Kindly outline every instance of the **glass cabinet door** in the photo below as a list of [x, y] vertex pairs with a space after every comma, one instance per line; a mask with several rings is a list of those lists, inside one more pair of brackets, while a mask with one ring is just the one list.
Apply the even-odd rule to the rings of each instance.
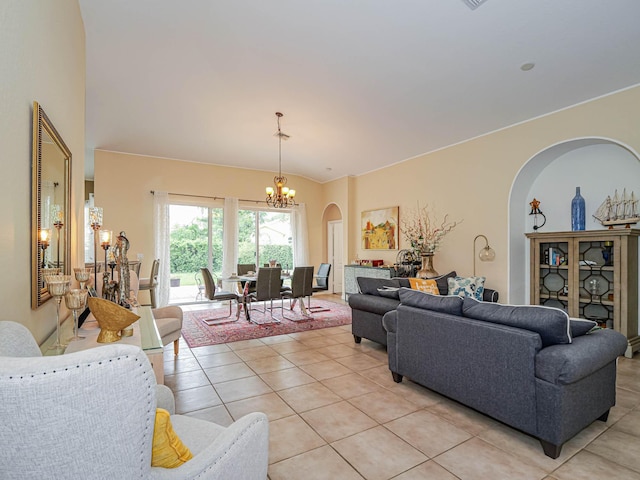
[[615, 254], [619, 247], [615, 241], [593, 238], [585, 240], [576, 239], [578, 260], [577, 271], [578, 302], [576, 316], [596, 321], [601, 327], [614, 328], [616, 289], [619, 289], [615, 268]]
[[570, 272], [569, 268], [570, 262], [570, 245], [568, 242], [556, 241], [548, 241], [539, 243], [539, 304], [546, 306], [560, 308], [568, 312], [569, 310]]

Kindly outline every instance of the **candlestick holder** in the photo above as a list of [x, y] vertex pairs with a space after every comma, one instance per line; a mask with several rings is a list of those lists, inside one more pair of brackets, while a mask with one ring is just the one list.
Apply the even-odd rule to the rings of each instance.
[[66, 307], [71, 310], [73, 314], [74, 324], [73, 336], [67, 340], [70, 341], [76, 341], [86, 338], [78, 335], [78, 311], [83, 309], [86, 307], [88, 292], [86, 289], [70, 289], [64, 295]]
[[71, 275], [45, 275], [45, 281], [49, 292], [56, 301], [56, 339], [49, 349], [50, 350], [55, 350], [61, 353], [67, 345], [61, 342], [60, 335], [60, 318], [59, 311], [62, 298], [69, 289], [71, 279]]

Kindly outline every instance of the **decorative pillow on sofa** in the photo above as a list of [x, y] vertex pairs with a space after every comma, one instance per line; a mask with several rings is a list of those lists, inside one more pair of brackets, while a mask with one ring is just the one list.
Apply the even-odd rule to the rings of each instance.
[[152, 466], [156, 467], [171, 468], [176, 468], [194, 457], [191, 452], [182, 442], [173, 429], [170, 419], [170, 415], [168, 411], [157, 407], [154, 429], [152, 447]]
[[570, 317], [570, 325], [571, 337], [574, 338], [587, 334], [595, 327], [597, 326], [597, 322], [590, 320]]
[[455, 296], [447, 296], [435, 295], [407, 288], [401, 288], [399, 291], [399, 297], [402, 304], [408, 306], [436, 311], [437, 312], [451, 314], [461, 316], [462, 312], [463, 301], [461, 297]]
[[432, 279], [408, 278], [412, 289], [417, 290], [435, 295], [439, 295], [440, 294], [436, 280]]
[[558, 344], [566, 344], [571, 343], [571, 337], [569, 317], [565, 311], [556, 308], [530, 305], [505, 305], [488, 302], [481, 302], [469, 297], [464, 297], [463, 310], [464, 317], [520, 328], [538, 333], [540, 335], [543, 347]]
[[460, 277], [456, 276], [448, 279], [448, 295], [458, 295], [464, 297], [471, 297], [482, 302], [483, 298], [485, 277], [479, 277], [475, 276], [467, 277]]
[[457, 275], [456, 271], [453, 271], [446, 274], [435, 277], [429, 278], [429, 280], [435, 280], [437, 284], [440, 295], [448, 295], [448, 279], [456, 277]]

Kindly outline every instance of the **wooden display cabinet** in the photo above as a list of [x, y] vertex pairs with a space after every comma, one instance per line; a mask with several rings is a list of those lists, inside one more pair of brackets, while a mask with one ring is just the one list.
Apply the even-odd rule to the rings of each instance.
[[638, 240], [640, 230], [633, 229], [532, 233], [526, 235], [530, 241], [530, 304], [556, 307], [565, 310], [570, 316], [594, 320], [604, 327], [612, 328], [624, 334], [628, 340], [628, 347], [625, 356], [630, 357], [640, 348], [640, 337], [638, 333]]

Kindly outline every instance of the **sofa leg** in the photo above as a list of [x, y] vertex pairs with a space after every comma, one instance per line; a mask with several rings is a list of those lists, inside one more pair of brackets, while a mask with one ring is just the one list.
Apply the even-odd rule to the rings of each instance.
[[399, 383], [401, 383], [403, 378], [403, 375], [399, 374], [395, 372], [392, 372], [391, 371], [394, 382]]
[[556, 445], [541, 439], [539, 440], [544, 451], [545, 455], [553, 459], [559, 458], [563, 444]]
[[362, 339], [363, 338], [359, 336], [353, 335], [354, 337], [355, 343], [360, 344]]
[[610, 410], [608, 410], [597, 419], [603, 422], [607, 422]]
[[179, 341], [178, 339], [174, 341], [174, 355], [177, 356], [179, 352]]

